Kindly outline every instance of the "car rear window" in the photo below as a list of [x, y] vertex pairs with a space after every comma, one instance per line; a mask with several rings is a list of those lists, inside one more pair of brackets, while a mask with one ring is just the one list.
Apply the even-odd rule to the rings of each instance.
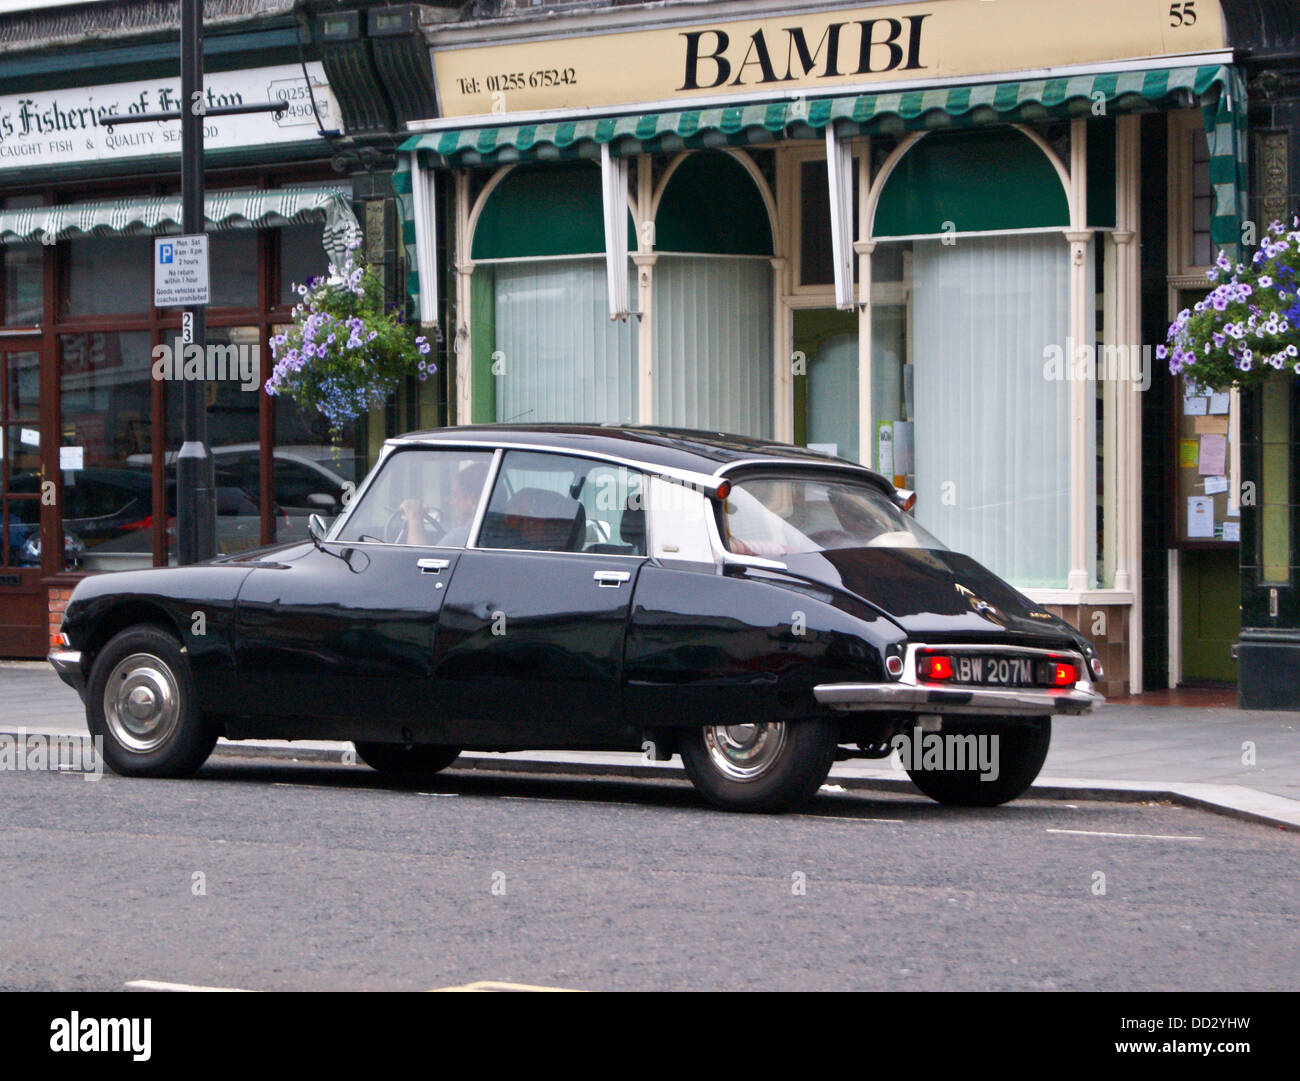
[[786, 476], [762, 476], [735, 483], [719, 514], [721, 532], [730, 552], [767, 558], [837, 549], [865, 547], [902, 547], [944, 550], [944, 546], [880, 490], [868, 484]]

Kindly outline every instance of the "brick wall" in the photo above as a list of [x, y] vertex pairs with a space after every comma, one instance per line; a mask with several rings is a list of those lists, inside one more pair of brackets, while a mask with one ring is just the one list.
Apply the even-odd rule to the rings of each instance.
[[65, 609], [73, 589], [69, 587], [57, 587], [48, 589], [49, 633], [49, 643], [52, 649], [58, 645], [57, 638]]
[[1127, 605], [1044, 605], [1047, 609], [1073, 626], [1088, 638], [1096, 648], [1105, 672], [1105, 679], [1096, 682], [1097, 690], [1108, 698], [1129, 695], [1129, 639], [1128, 635], [1131, 607]]

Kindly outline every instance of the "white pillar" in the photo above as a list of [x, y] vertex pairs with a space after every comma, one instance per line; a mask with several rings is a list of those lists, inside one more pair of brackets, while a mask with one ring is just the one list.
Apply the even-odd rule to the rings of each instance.
[[[1077, 365], [1073, 365], [1069, 387], [1069, 462], [1070, 472], [1069, 571], [1067, 585], [1070, 590], [1083, 591], [1089, 587], [1089, 546], [1094, 543], [1090, 528], [1095, 493], [1089, 483], [1088, 426], [1092, 421], [1095, 388], [1092, 381], [1078, 378]], [[1092, 267], [1087, 254], [1093, 233], [1087, 226], [1087, 204], [1086, 121], [1077, 118], [1071, 124], [1070, 210], [1071, 228], [1064, 234], [1070, 246], [1069, 300], [1069, 320], [1068, 337], [1073, 347], [1071, 361], [1077, 360], [1079, 350], [1087, 346], [1094, 337], [1094, 313], [1092, 301]]]
[[472, 423], [471, 277], [473, 272], [471, 240], [468, 227], [470, 213], [469, 174], [464, 170], [458, 170], [455, 175], [456, 218], [457, 222], [456, 251], [456, 323], [453, 349], [456, 362], [456, 384], [454, 388], [455, 422], [459, 424]]
[[637, 252], [632, 256], [637, 272], [639, 322], [638, 326], [637, 381], [637, 423], [649, 425], [656, 422], [653, 373], [654, 357], [653, 314], [653, 270], [656, 263], [652, 160], [647, 154], [636, 158], [636, 215]]
[[[1117, 478], [1118, 540], [1115, 589], [1132, 590], [1134, 597], [1128, 628], [1130, 694], [1143, 692], [1143, 624], [1141, 510], [1142, 488], [1142, 423], [1140, 386], [1121, 383], [1116, 444], [1121, 458], [1115, 473]], [[1140, 117], [1120, 116], [1117, 122], [1116, 171], [1116, 245], [1117, 339], [1128, 346], [1130, 381], [1138, 357], [1144, 356], [1141, 347], [1140, 196]]]
[[871, 302], [872, 278], [872, 255], [877, 242], [871, 239], [871, 223], [868, 219], [872, 183], [870, 138], [856, 143], [858, 176], [857, 237], [853, 246], [857, 258], [858, 280], [858, 367], [859, 463], [869, 468], [873, 466], [875, 436], [872, 425], [873, 308]]
[[793, 339], [792, 312], [784, 297], [789, 289], [790, 259], [778, 254], [769, 259], [772, 270], [773, 317], [773, 436], [777, 441], [794, 442], [793, 368]]
[[655, 423], [655, 413], [653, 367], [653, 270], [658, 257], [656, 252], [640, 249], [632, 257], [637, 270], [639, 320], [637, 337], [638, 343], [637, 366], [637, 423], [647, 425]]

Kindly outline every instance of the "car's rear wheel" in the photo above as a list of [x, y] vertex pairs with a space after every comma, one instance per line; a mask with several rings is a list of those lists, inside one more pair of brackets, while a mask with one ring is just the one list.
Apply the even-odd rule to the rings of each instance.
[[118, 774], [138, 776], [178, 777], [192, 775], [210, 755], [218, 736], [215, 728], [204, 720], [198, 708], [189, 660], [175, 637], [160, 627], [146, 624], [124, 630], [111, 639], [95, 659], [88, 684], [87, 717], [91, 735], [103, 738], [103, 754], [108, 766]]
[[778, 722], [708, 726], [686, 732], [679, 745], [687, 774], [701, 795], [714, 805], [727, 810], [758, 812], [780, 812], [814, 797], [834, 762], [838, 736], [834, 725], [822, 719], [788, 723]]
[[997, 771], [978, 768], [948, 769], [909, 767], [907, 771], [914, 784], [928, 797], [946, 805], [978, 807], [992, 807], [1014, 800], [1026, 792], [1038, 775], [1048, 754], [1051, 732], [1050, 716], [1017, 721], [1001, 720], [996, 723], [982, 722], [947, 722], [941, 735], [974, 736], [992, 741], [987, 747]]
[[358, 756], [369, 766], [386, 775], [402, 779], [415, 779], [433, 775], [450, 766], [460, 754], [460, 748], [452, 747], [372, 742], [355, 742], [355, 746]]

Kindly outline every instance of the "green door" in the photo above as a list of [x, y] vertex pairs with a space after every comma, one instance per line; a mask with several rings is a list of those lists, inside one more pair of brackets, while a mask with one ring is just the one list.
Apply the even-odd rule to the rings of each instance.
[[1181, 572], [1183, 680], [1187, 682], [1203, 681], [1236, 682], [1236, 663], [1229, 650], [1237, 641], [1240, 629], [1240, 581], [1238, 552], [1235, 547], [1227, 550], [1188, 550], [1181, 554]]

